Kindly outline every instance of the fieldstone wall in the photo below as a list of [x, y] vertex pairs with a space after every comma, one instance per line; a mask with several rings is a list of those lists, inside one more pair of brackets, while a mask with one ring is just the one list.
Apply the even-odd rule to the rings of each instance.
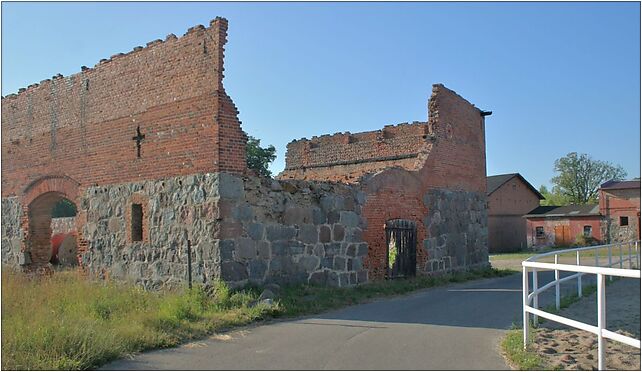
[[[86, 218], [82, 233], [90, 246], [82, 257], [82, 263], [92, 275], [132, 281], [150, 289], [181, 284], [187, 281], [187, 241], [191, 239], [193, 282], [206, 284], [221, 278], [233, 287], [254, 283], [310, 283], [334, 286], [347, 286], [367, 281], [367, 272], [362, 269], [362, 260], [368, 249], [361, 236], [363, 222], [360, 216], [363, 195], [347, 186], [299, 181], [278, 181], [254, 177], [242, 177], [227, 173], [218, 173], [177, 177], [161, 180], [88, 188], [80, 199], [79, 214]], [[131, 208], [134, 203], [143, 205], [143, 232], [141, 241], [132, 240]]]
[[59, 234], [65, 234], [76, 231], [76, 221], [75, 217], [60, 217], [56, 218], [51, 218], [51, 224], [52, 235]]
[[24, 237], [24, 234], [21, 228], [21, 220], [23, 211], [22, 206], [17, 197], [8, 197], [1, 200], [1, 218], [2, 222], [1, 231], [1, 255], [3, 264], [7, 264], [12, 266], [16, 266], [20, 264], [21, 252], [21, 243]]
[[425, 272], [441, 272], [455, 270], [462, 270], [488, 266], [488, 250], [487, 241], [488, 237], [486, 201], [486, 195], [481, 193], [440, 189], [434, 189], [427, 192], [424, 196], [424, 202], [429, 211], [429, 215], [423, 221], [429, 236], [423, 243], [428, 259], [425, 265]]
[[[217, 226], [219, 174], [201, 174], [150, 181], [88, 188], [80, 200], [79, 215], [87, 216], [82, 233], [89, 243], [88, 250], [82, 255], [82, 263], [92, 275], [132, 281], [150, 289], [154, 289], [164, 286], [174, 286], [187, 281], [187, 240], [192, 239], [192, 273], [194, 282], [206, 283], [220, 275], [220, 260], [213, 239]], [[131, 203], [142, 203], [143, 215], [143, 241], [131, 241]]]
[[234, 286], [250, 283], [307, 283], [334, 286], [348, 286], [367, 281], [367, 271], [363, 269], [363, 259], [369, 248], [362, 238], [363, 220], [361, 216], [361, 207], [365, 201], [364, 194], [346, 185], [290, 180], [275, 180], [253, 177], [242, 178], [225, 173], [225, 182], [220, 182], [220, 213], [222, 217], [219, 225], [218, 242], [221, 258], [221, 278]]

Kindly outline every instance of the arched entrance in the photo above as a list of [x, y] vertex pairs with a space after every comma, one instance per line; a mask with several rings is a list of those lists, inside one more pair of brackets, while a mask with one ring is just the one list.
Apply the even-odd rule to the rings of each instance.
[[31, 202], [28, 207], [29, 232], [28, 237], [28, 251], [30, 252], [31, 264], [37, 267], [46, 266], [50, 263], [56, 265], [73, 266], [78, 263], [72, 259], [77, 255], [76, 233], [58, 234], [52, 237], [52, 229], [51, 225], [54, 210], [57, 206], [63, 204], [65, 200], [68, 203], [74, 204], [62, 194], [57, 192], [48, 192], [38, 197]]
[[73, 256], [77, 256], [78, 239], [76, 232], [69, 232], [63, 236], [52, 237], [52, 217], [60, 213], [61, 207], [71, 208], [73, 212], [65, 214], [65, 216], [75, 215], [77, 208], [76, 202], [78, 198], [78, 183], [66, 176], [47, 176], [33, 182], [24, 190], [23, 202], [27, 209], [27, 224], [22, 224], [27, 234], [24, 249], [27, 258], [25, 264], [31, 269], [37, 269], [45, 267], [51, 267], [52, 263], [56, 265], [60, 263], [61, 248], [64, 255], [64, 263], [69, 266], [77, 264], [77, 257], [74, 261]]

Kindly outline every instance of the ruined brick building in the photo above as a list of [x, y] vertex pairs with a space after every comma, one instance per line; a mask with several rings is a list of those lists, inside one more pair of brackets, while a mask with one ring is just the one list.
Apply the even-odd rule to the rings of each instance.
[[2, 98], [2, 263], [30, 270], [50, 270], [52, 266], [52, 207], [65, 198], [76, 206], [75, 231], [67, 233], [76, 239], [77, 265], [91, 276], [132, 280], [150, 289], [185, 282], [188, 269], [187, 249], [190, 241], [193, 278], [203, 284], [219, 278], [233, 285], [273, 282], [306, 282], [338, 286], [351, 285], [382, 277], [462, 269], [487, 265], [486, 226], [484, 113], [442, 85], [434, 85], [426, 122], [401, 125], [370, 133], [324, 136], [308, 141], [295, 141], [288, 146], [287, 168], [278, 180], [259, 178], [247, 171], [245, 161], [246, 136], [237, 117], [238, 111], [223, 87], [223, 57], [228, 21], [217, 17], [208, 27], [196, 26], [179, 38], [171, 34], [125, 54], [118, 54], [72, 76], [56, 76]]

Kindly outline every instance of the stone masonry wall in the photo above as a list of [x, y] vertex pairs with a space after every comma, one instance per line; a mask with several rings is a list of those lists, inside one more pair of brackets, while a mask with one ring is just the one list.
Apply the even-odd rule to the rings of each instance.
[[22, 206], [17, 197], [9, 197], [7, 198], [2, 198], [1, 205], [1, 217], [2, 221], [1, 234], [1, 256], [3, 264], [7, 264], [12, 266], [16, 266], [20, 264], [21, 246], [24, 236], [21, 226], [22, 212], [23, 214]]
[[427, 192], [424, 196], [424, 203], [429, 211], [429, 215], [423, 221], [429, 237], [422, 242], [428, 258], [425, 264], [425, 273], [467, 269], [488, 266], [488, 249], [487, 242], [488, 238], [486, 200], [486, 193], [481, 193], [435, 189]]
[[52, 235], [59, 234], [65, 234], [70, 232], [74, 232], [76, 229], [76, 221], [75, 217], [61, 217], [57, 218], [52, 218], [51, 223], [51, 227]]
[[[194, 282], [207, 284], [219, 278], [234, 287], [252, 283], [310, 283], [335, 286], [347, 286], [367, 281], [367, 273], [363, 268], [363, 257], [367, 252], [367, 245], [361, 237], [362, 220], [359, 213], [364, 196], [347, 186], [296, 181], [275, 181], [253, 177], [243, 177], [227, 173], [213, 173], [169, 178], [160, 180], [88, 188], [80, 198], [79, 213], [87, 219], [82, 231], [89, 245], [81, 260], [92, 276], [132, 281], [150, 289], [183, 284], [187, 279], [187, 239], [192, 241], [192, 274]], [[142, 241], [134, 241], [132, 237], [132, 204], [141, 204], [143, 210]]]
[[[213, 243], [218, 215], [219, 174], [201, 174], [157, 180], [107, 186], [89, 187], [80, 199], [79, 214], [86, 215], [86, 223], [83, 228], [83, 235], [89, 242], [88, 250], [82, 255], [82, 263], [91, 275], [131, 281], [151, 289], [185, 283], [187, 279], [187, 240], [191, 238], [193, 257], [193, 281], [207, 284], [212, 278], [218, 278], [220, 269], [217, 248]], [[131, 207], [133, 203], [142, 204], [143, 214], [143, 241], [131, 241]]]
[[251, 283], [260, 284], [269, 282], [282, 283], [305, 283], [334, 286], [348, 286], [367, 281], [367, 271], [363, 269], [363, 259], [369, 248], [361, 237], [363, 224], [360, 214], [364, 195], [345, 185], [299, 181], [280, 181], [254, 177], [239, 177], [228, 175], [229, 181], [225, 185], [221, 182], [220, 197], [221, 218], [218, 239], [221, 258], [221, 279], [236, 286]]

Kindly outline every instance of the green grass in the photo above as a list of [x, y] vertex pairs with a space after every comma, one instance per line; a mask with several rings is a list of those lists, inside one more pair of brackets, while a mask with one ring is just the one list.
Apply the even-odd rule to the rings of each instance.
[[475, 271], [463, 272], [441, 276], [430, 277], [422, 276], [414, 278], [390, 281], [378, 281], [365, 284], [352, 288], [336, 288], [302, 285], [292, 286], [284, 288], [283, 293], [279, 301], [282, 308], [279, 315], [286, 316], [295, 316], [305, 314], [316, 313], [343, 306], [361, 303], [374, 298], [405, 294], [417, 290], [452, 283], [456, 283], [476, 279], [506, 276], [517, 272], [510, 270], [485, 269]]
[[[520, 327], [519, 329], [511, 329], [502, 341], [501, 346], [505, 355], [511, 364], [516, 368], [520, 370], [549, 370], [554, 369], [546, 363], [544, 359], [532, 350], [524, 350], [523, 343], [523, 331]], [[535, 330], [531, 327], [529, 334], [529, 338], [532, 343]]]
[[148, 292], [134, 286], [107, 282], [92, 282], [76, 272], [60, 272], [48, 277], [31, 278], [3, 267], [2, 274], [2, 369], [93, 369], [105, 363], [132, 353], [156, 348], [171, 347], [192, 339], [202, 338], [211, 333], [269, 318], [300, 316], [366, 301], [373, 298], [404, 294], [419, 289], [474, 279], [511, 275], [514, 271], [491, 269], [459, 273], [440, 277], [418, 277], [412, 279], [369, 283], [352, 288], [334, 288], [299, 285], [282, 288], [280, 295], [272, 305], [251, 306], [259, 297], [262, 289], [253, 287], [231, 291], [223, 284], [217, 284], [213, 293], [207, 293], [201, 288], [170, 291]]

